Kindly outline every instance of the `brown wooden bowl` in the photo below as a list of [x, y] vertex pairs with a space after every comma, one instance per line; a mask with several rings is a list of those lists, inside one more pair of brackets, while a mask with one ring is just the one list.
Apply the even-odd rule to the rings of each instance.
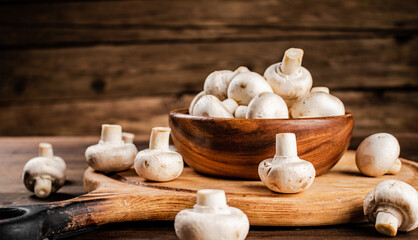
[[352, 114], [348, 113], [342, 116], [313, 118], [285, 119], [231, 119], [194, 116], [187, 114], [189, 110], [185, 108], [171, 111], [169, 118], [169, 123], [172, 130], [172, 140], [178, 151], [183, 157], [185, 162], [191, 167], [198, 172], [218, 177], [246, 179], [259, 179], [258, 172], [258, 165], [263, 159], [272, 158], [275, 154], [275, 134], [288, 132], [295, 133], [297, 140], [298, 155], [302, 159], [309, 161], [314, 165], [317, 175], [323, 174], [335, 165], [343, 155], [350, 143], [354, 120]]

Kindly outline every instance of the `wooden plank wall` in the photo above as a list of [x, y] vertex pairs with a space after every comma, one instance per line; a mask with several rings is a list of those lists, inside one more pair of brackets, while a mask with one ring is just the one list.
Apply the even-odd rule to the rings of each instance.
[[[363, 137], [376, 132], [390, 132], [403, 139], [417, 139], [418, 133], [417, 117], [418, 93], [418, 9], [416, 0], [348, 0], [344, 1], [330, 0], [305, 1], [301, 0], [226, 0], [198, 1], [189, 0], [71, 1], [0, 1], [0, 135], [97, 135], [101, 123], [121, 123], [125, 130], [147, 136], [152, 126], [167, 124], [167, 114], [170, 109], [187, 106], [193, 95], [202, 90], [205, 77], [214, 70], [231, 69], [244, 65], [262, 74], [267, 66], [280, 60], [284, 51], [291, 46], [305, 49], [303, 65], [311, 71], [316, 86], [323, 85], [329, 86], [334, 94], [340, 97], [355, 117], [354, 146]], [[401, 140], [406, 144], [415, 144], [408, 140]]]

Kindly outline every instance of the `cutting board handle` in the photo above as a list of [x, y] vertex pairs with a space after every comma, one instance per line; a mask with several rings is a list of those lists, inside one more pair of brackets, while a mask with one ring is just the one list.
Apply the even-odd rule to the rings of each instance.
[[102, 216], [107, 214], [111, 215], [112, 208], [104, 208], [100, 207], [112, 205], [112, 196], [102, 196], [96, 197], [93, 192], [76, 198], [64, 201], [45, 204], [21, 206], [17, 206], [0, 208], [0, 233], [1, 239], [8, 239], [12, 240], [19, 239], [43, 239], [51, 236], [62, 235], [68, 236], [77, 234], [81, 231], [86, 231], [96, 227], [97, 223], [92, 213], [100, 211]]

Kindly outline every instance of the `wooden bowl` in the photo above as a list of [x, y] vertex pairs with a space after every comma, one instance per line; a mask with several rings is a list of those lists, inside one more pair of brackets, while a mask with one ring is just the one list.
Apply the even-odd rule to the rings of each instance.
[[205, 174], [223, 178], [258, 179], [258, 165], [263, 159], [272, 158], [275, 154], [275, 134], [288, 132], [295, 133], [297, 140], [298, 155], [302, 159], [309, 161], [314, 165], [317, 175], [323, 174], [335, 165], [343, 155], [349, 145], [353, 128], [354, 120], [352, 114], [348, 113], [343, 116], [312, 118], [286, 119], [233, 119], [202, 117], [189, 115], [187, 108], [170, 111], [169, 122], [172, 132], [172, 140], [178, 151], [183, 157], [185, 162], [196, 171]]

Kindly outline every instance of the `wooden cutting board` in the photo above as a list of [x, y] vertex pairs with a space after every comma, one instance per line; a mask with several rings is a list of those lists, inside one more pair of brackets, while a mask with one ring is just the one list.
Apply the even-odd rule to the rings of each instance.
[[[225, 190], [227, 197], [228, 205], [242, 209], [247, 215], [251, 225], [274, 226], [317, 226], [359, 222], [366, 221], [362, 209], [362, 203], [365, 196], [380, 182], [387, 179], [398, 179], [418, 188], [418, 163], [402, 159], [403, 166], [400, 173], [396, 175], [386, 175], [376, 178], [361, 175], [355, 165], [354, 152], [349, 150], [334, 168], [327, 173], [317, 177], [309, 190], [298, 194], [282, 194], [274, 193], [266, 188], [260, 181], [250, 181], [219, 179], [198, 174], [190, 168], [186, 168], [179, 178], [171, 182], [161, 183], [147, 181], [137, 175], [133, 169], [125, 172], [105, 175], [88, 168], [84, 174], [84, 186], [89, 193], [73, 199], [44, 205], [38, 205], [10, 208], [8, 213], [3, 207], [2, 211], [12, 216], [17, 216], [19, 208], [23, 211], [22, 216], [13, 218], [9, 220], [0, 220], [0, 232], [9, 225], [17, 226], [17, 222], [21, 225], [11, 236], [16, 236], [17, 231], [22, 234], [39, 234], [39, 239], [59, 233], [77, 230], [84, 227], [116, 222], [147, 220], [173, 220], [179, 211], [186, 208], [192, 208], [195, 203], [197, 190], [208, 188]], [[24, 233], [18, 229], [25, 229]]]

